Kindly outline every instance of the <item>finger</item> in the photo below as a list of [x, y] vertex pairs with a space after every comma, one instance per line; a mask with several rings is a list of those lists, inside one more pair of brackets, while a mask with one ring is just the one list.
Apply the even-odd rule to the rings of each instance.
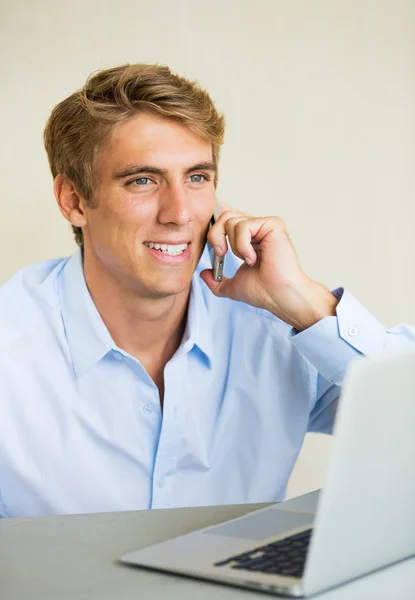
[[216, 196], [216, 200], [219, 210], [220, 215], [224, 212], [228, 211], [248, 216], [251, 216], [251, 214], [240, 210], [230, 205], [217, 197]]
[[260, 256], [264, 245], [269, 241], [282, 234], [286, 235], [285, 223], [278, 217], [270, 217], [262, 218], [254, 217], [250, 218], [232, 217], [225, 222], [225, 228], [232, 251], [250, 266], [254, 266]]
[[250, 266], [255, 266], [258, 257], [253, 245], [253, 239], [252, 230], [256, 230], [252, 219], [228, 219], [226, 228], [228, 235], [229, 243], [233, 252]]
[[228, 244], [231, 248], [234, 254], [249, 264], [252, 264], [255, 259], [252, 254], [253, 250], [249, 232], [244, 234], [243, 229], [243, 223], [248, 220], [246, 217], [238, 216], [236, 217], [230, 217], [225, 224], [225, 231], [228, 238]]
[[227, 251], [228, 247], [226, 239], [227, 233], [226, 228], [226, 224], [227, 220], [233, 217], [246, 218], [241, 215], [238, 211], [226, 211], [221, 214], [219, 218], [209, 231], [207, 237], [209, 242], [214, 249], [216, 254], [220, 256], [224, 255]]
[[[284, 221], [278, 217], [251, 217], [244, 220], [243, 228], [247, 228], [249, 230], [251, 238], [251, 243], [254, 247], [263, 243], [266, 239], [270, 240], [277, 236], [285, 235], [283, 236], [288, 237], [288, 236]], [[242, 225], [237, 225], [239, 229]]]

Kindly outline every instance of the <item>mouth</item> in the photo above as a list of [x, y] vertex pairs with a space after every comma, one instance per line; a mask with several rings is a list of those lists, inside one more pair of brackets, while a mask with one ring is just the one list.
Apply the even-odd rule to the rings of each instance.
[[155, 242], [144, 242], [145, 246], [162, 254], [175, 257], [181, 255], [186, 252], [191, 243], [186, 243], [170, 244]]

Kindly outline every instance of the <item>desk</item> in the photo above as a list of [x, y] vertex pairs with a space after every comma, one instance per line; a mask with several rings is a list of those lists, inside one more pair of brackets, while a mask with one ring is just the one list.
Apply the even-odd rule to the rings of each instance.
[[[151, 599], [210, 600], [214, 597], [218, 600], [263, 600], [271, 597], [264, 594], [130, 567], [117, 562], [120, 556], [134, 550], [205, 526], [212, 525], [266, 506], [266, 504], [228, 506], [127, 512], [0, 520], [0, 600], [131, 600]], [[408, 560], [317, 596], [318, 600], [369, 600], [407, 600], [415, 598], [415, 557]], [[300, 510], [315, 505], [317, 496], [315, 492], [278, 505], [280, 509]]]

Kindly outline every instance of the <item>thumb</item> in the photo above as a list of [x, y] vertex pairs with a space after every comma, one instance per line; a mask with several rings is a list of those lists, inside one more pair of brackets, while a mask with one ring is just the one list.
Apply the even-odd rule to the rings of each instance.
[[231, 298], [231, 283], [232, 279], [230, 279], [224, 276], [222, 281], [215, 281], [212, 273], [212, 269], [204, 269], [200, 274], [201, 278], [216, 297], [224, 297]]

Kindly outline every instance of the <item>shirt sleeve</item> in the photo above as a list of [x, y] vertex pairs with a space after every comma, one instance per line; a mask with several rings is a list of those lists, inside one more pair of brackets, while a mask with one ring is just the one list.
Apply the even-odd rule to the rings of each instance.
[[388, 330], [348, 291], [340, 287], [332, 292], [340, 301], [336, 309], [337, 316], [326, 317], [301, 333], [292, 328], [290, 335], [291, 342], [318, 371], [318, 378], [315, 402], [311, 407], [309, 427], [309, 431], [316, 431], [324, 433], [331, 433], [333, 426], [340, 390], [347, 367], [354, 358], [363, 355], [369, 356], [415, 344], [415, 328], [408, 325], [399, 325]]

